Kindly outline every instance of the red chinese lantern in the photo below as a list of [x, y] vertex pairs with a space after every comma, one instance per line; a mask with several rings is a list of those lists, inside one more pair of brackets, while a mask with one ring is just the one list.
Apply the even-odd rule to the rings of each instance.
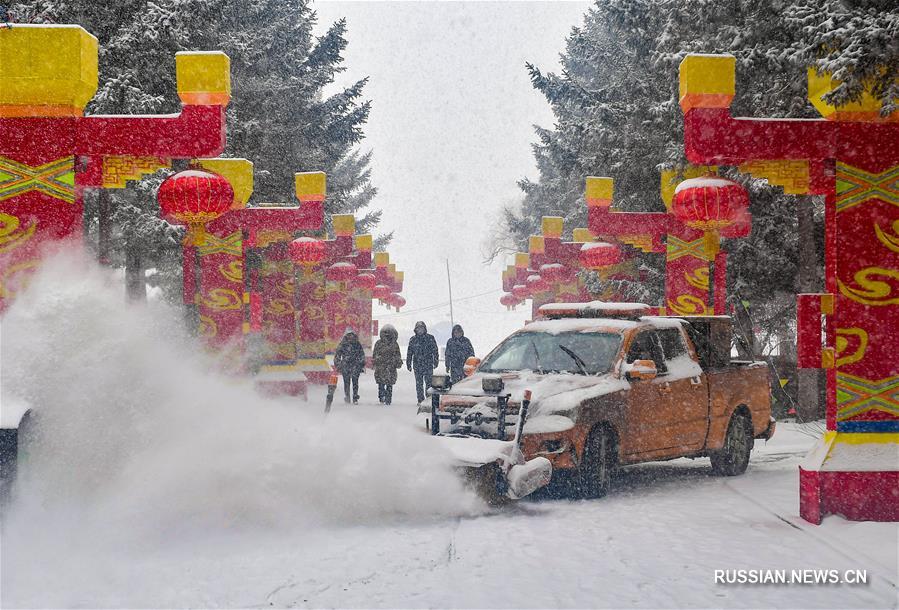
[[355, 288], [369, 291], [373, 290], [377, 283], [375, 276], [370, 273], [361, 273], [354, 278], [352, 282]]
[[289, 251], [291, 259], [297, 264], [303, 266], [304, 273], [308, 274], [311, 268], [325, 259], [327, 252], [327, 245], [321, 240], [309, 237], [300, 237], [289, 243]]
[[613, 244], [605, 242], [591, 242], [582, 244], [579, 256], [579, 261], [584, 268], [596, 270], [604, 270], [621, 262], [622, 256], [621, 249], [617, 246]]
[[706, 256], [709, 260], [713, 260], [719, 249], [721, 232], [727, 229], [741, 220], [745, 222], [748, 214], [749, 198], [747, 191], [742, 185], [733, 181], [714, 176], [707, 176], [685, 180], [676, 187], [672, 205], [672, 213], [687, 226], [704, 232], [704, 247]]
[[524, 300], [530, 297], [530, 292], [527, 286], [523, 284], [515, 284], [512, 289], [512, 294], [520, 300]]
[[385, 285], [377, 285], [372, 289], [372, 294], [373, 298], [383, 301], [392, 293], [389, 287]]
[[356, 277], [357, 269], [355, 265], [348, 262], [343, 261], [332, 264], [328, 267], [325, 274], [328, 281], [347, 281], [355, 277]]
[[500, 299], [500, 303], [508, 309], [514, 309], [521, 301], [514, 295], [510, 293], [505, 293]]
[[534, 294], [546, 291], [550, 288], [550, 283], [540, 275], [536, 274], [532, 274], [527, 277], [526, 284], [531, 294]]
[[388, 303], [394, 307], [395, 307], [397, 311], [406, 304], [406, 300], [400, 295], [393, 292], [389, 297]]
[[185, 170], [172, 175], [162, 183], [158, 192], [158, 199], [162, 216], [171, 222], [188, 226], [188, 231], [184, 243], [200, 246], [205, 244], [205, 225], [214, 220], [229, 210], [234, 201], [234, 192], [229, 182], [220, 175], [210, 172], [198, 170]]

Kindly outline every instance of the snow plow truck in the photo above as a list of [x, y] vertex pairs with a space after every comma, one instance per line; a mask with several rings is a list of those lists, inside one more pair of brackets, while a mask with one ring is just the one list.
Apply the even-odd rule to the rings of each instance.
[[550, 482], [568, 494], [586, 498], [601, 497], [609, 490], [611, 475], [618, 466], [679, 458], [710, 458], [713, 471], [724, 476], [740, 475], [746, 470], [755, 439], [770, 439], [774, 433], [767, 363], [731, 359], [732, 322], [728, 316], [648, 317], [648, 305], [597, 302], [550, 304], [540, 307], [541, 317], [508, 337], [482, 360], [470, 359], [471, 374], [451, 386], [445, 376], [435, 376], [427, 428], [455, 453], [458, 461], [471, 469], [482, 493], [490, 497], [520, 498]]

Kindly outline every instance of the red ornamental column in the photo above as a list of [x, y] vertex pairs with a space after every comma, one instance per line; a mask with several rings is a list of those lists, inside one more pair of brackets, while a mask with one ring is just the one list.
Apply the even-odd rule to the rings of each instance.
[[353, 215], [333, 215], [331, 219], [335, 238], [327, 242], [328, 254], [325, 273], [326, 279], [326, 316], [328, 321], [327, 346], [326, 353], [333, 354], [347, 328], [352, 328], [360, 337], [363, 333], [359, 326], [359, 320], [350, 318], [350, 281], [357, 276], [357, 268], [352, 261], [354, 244], [355, 220]]
[[[332, 370], [326, 359], [328, 323], [326, 312], [326, 285], [324, 263], [327, 259], [327, 244], [317, 237], [305, 236], [291, 242], [291, 256], [298, 269], [296, 273], [297, 308], [295, 321], [298, 329], [298, 357], [296, 365], [313, 384], [326, 384]], [[318, 202], [323, 205], [325, 197], [325, 174], [320, 173], [296, 174], [297, 196], [301, 202]]]
[[[690, 162], [738, 165], [741, 170], [784, 187], [786, 193], [825, 195], [825, 255], [826, 295], [801, 296], [799, 314], [815, 319], [798, 319], [800, 354], [821, 353], [820, 367], [827, 368], [827, 432], [800, 470], [800, 515], [816, 524], [827, 514], [840, 514], [852, 520], [899, 520], [899, 469], [894, 458], [899, 438], [899, 356], [896, 351], [895, 330], [899, 325], [899, 190], [895, 181], [899, 171], [899, 112], [880, 118], [880, 102], [867, 93], [858, 101], [836, 109], [821, 98], [840, 83], [809, 71], [809, 98], [826, 119], [810, 120], [732, 118], [729, 108], [735, 93], [735, 58], [728, 55], [688, 55], [680, 66], [680, 101], [684, 114], [684, 147]], [[825, 321], [825, 343], [821, 349], [821, 315]]]
[[218, 155], [225, 147], [225, 108], [230, 98], [229, 61], [223, 53], [177, 53], [176, 58], [178, 93], [184, 105], [180, 114], [157, 116], [83, 116], [83, 110], [97, 90], [97, 40], [80, 27], [13, 24], [0, 28], [0, 183], [0, 312], [4, 311], [12, 297], [21, 289], [46, 252], [46, 243], [66, 239], [68, 243], [81, 241], [84, 188], [116, 187], [169, 164], [171, 159]]
[[372, 292], [377, 282], [372, 265], [372, 252], [373, 240], [371, 235], [356, 235], [355, 240], [355, 253], [354, 262], [358, 270], [358, 275], [350, 282], [351, 310], [359, 320], [360, 332], [359, 338], [368, 357], [371, 353], [373, 335], [377, 334], [373, 327], [372, 316]]

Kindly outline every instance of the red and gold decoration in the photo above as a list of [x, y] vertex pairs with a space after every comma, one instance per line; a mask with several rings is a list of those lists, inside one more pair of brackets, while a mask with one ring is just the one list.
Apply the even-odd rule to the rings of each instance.
[[189, 228], [184, 242], [197, 246], [205, 245], [205, 226], [229, 210], [234, 201], [234, 192], [229, 182], [219, 174], [198, 170], [187, 170], [175, 174], [166, 179], [161, 185], [158, 192], [158, 198], [161, 213], [165, 219], [176, 224], [182, 224]]
[[180, 114], [155, 116], [84, 116], [83, 110], [98, 89], [98, 40], [79, 26], [8, 24], [0, 29], [0, 144], [0, 313], [5, 309], [47, 252], [47, 242], [82, 239], [83, 195], [88, 188], [121, 188], [129, 181], [170, 165], [171, 159], [218, 155], [225, 147], [225, 109], [230, 98], [229, 58], [221, 53], [177, 53], [176, 58], [177, 88], [183, 104]]
[[880, 117], [880, 102], [867, 92], [857, 101], [836, 109], [822, 98], [840, 84], [831, 77], [808, 72], [809, 99], [825, 118], [818, 120], [796, 119], [733, 118], [729, 108], [735, 93], [735, 58], [728, 55], [688, 55], [680, 65], [680, 102], [684, 115], [684, 144], [688, 159], [693, 163], [730, 165], [781, 186], [791, 193], [825, 196], [825, 294], [800, 296], [798, 306], [799, 350], [802, 366], [827, 368], [827, 433], [800, 470], [800, 514], [815, 524], [828, 514], [840, 514], [852, 520], [899, 521], [899, 465], [883, 456], [895, 455], [895, 446], [899, 441], [899, 362], [894, 339], [899, 317], [899, 112]]

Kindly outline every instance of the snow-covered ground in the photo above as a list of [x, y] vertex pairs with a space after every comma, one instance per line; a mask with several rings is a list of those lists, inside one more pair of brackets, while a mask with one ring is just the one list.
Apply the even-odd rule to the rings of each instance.
[[[119, 292], [96, 278], [65, 284], [73, 274], [64, 264], [44, 275], [49, 296], [35, 296], [3, 318], [3, 398], [52, 406], [43, 411], [42, 454], [29, 457], [18, 494], [3, 513], [1, 582], [2, 607], [736, 607], [897, 608], [899, 524], [852, 523], [832, 516], [817, 528], [798, 518], [797, 465], [821, 426], [781, 425], [773, 441], [758, 444], [746, 476], [724, 479], [711, 476], [707, 460], [680, 460], [623, 469], [606, 498], [590, 501], [536, 499], [492, 511], [478, 502], [454, 477], [448, 454], [427, 436], [415, 411], [412, 375], [402, 370], [392, 407], [378, 406], [371, 372], [362, 377], [360, 406], [344, 405], [339, 395], [331, 415], [324, 418], [322, 389], [313, 392], [308, 403], [263, 400], [245, 385], [202, 374], [202, 364], [174, 334], [147, 332], [172, 312], [122, 310]], [[868, 584], [716, 585], [715, 569], [801, 569], [868, 570]]]

